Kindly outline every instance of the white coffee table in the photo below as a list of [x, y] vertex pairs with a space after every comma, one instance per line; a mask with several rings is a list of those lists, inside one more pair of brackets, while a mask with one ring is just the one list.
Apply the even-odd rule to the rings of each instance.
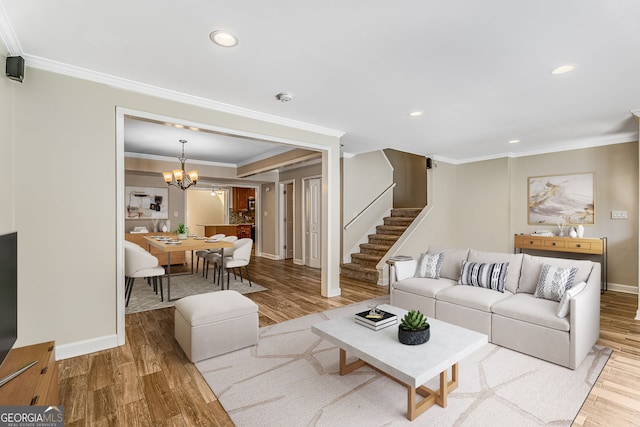
[[[398, 324], [376, 331], [355, 323], [354, 316], [325, 321], [312, 326], [311, 332], [340, 347], [340, 375], [345, 375], [361, 367], [366, 364], [408, 388], [408, 407], [407, 418], [411, 421], [435, 404], [446, 407], [448, 394], [458, 386], [458, 362], [486, 344], [488, 340], [486, 335], [431, 318], [427, 319], [430, 325], [430, 339], [426, 344], [412, 346], [401, 344], [397, 338]], [[382, 310], [396, 314], [399, 320], [408, 311], [386, 304], [378, 307]], [[426, 388], [423, 384], [440, 374], [440, 387], [436, 391]], [[358, 357], [357, 361], [346, 364], [346, 352]], [[448, 370], [451, 366], [451, 380], [448, 380]], [[424, 398], [417, 402], [417, 394]]]

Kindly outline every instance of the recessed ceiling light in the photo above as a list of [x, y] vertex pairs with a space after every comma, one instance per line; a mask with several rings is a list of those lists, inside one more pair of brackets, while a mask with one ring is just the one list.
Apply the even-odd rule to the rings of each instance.
[[513, 140], [509, 140], [508, 143], [511, 144], [515, 144], [520, 142], [520, 140], [518, 139], [511, 139]]
[[418, 117], [423, 115], [423, 112], [421, 111], [414, 111], [407, 114], [411, 117]]
[[563, 65], [558, 67], [554, 69], [551, 73], [555, 75], [564, 74], [572, 71], [575, 69], [575, 65], [567, 64], [568, 65]]
[[239, 43], [238, 38], [234, 35], [226, 31], [222, 30], [214, 30], [210, 35], [210, 39], [215, 43], [220, 46], [225, 47], [234, 47]]

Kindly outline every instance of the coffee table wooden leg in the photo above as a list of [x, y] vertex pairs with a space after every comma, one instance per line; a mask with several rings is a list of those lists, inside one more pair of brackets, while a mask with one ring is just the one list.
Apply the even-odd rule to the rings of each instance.
[[346, 352], [344, 349], [340, 349], [340, 375], [345, 375], [354, 371], [365, 365], [365, 362], [359, 359], [356, 361], [349, 364], [346, 363]]
[[[424, 386], [416, 388], [407, 385], [408, 395], [407, 418], [412, 421], [436, 403], [442, 407], [446, 407], [447, 403], [447, 397], [449, 393], [457, 388], [458, 384], [458, 365], [456, 362], [452, 367], [452, 379], [448, 381], [448, 369], [440, 373], [440, 382], [438, 391], [434, 391]], [[424, 398], [419, 402], [417, 402], [417, 394]]]

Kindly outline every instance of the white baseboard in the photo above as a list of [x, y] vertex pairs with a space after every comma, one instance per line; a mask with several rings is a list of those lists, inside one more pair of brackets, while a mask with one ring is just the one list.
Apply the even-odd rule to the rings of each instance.
[[55, 349], [56, 355], [56, 360], [60, 360], [87, 354], [117, 347], [118, 345], [117, 334], [110, 335], [66, 344], [56, 345]]
[[277, 255], [265, 253], [263, 253], [265, 252], [261, 253], [261, 256], [268, 259], [273, 260], [280, 260], [280, 257]]
[[297, 259], [293, 258], [293, 261], [294, 265], [305, 265], [303, 259]]
[[341, 289], [339, 288], [337, 289], [330, 289], [328, 294], [327, 297], [333, 297], [340, 296], [341, 294]]
[[638, 287], [636, 286], [627, 285], [614, 283], [609, 282], [607, 285], [607, 290], [633, 294], [638, 294]]

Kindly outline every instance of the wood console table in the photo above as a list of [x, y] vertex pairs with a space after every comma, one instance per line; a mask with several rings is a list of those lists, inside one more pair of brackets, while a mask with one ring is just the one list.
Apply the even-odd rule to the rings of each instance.
[[58, 370], [55, 358], [55, 343], [52, 341], [13, 349], [8, 354], [0, 370], [0, 378], [18, 370], [30, 362], [37, 360], [39, 362], [0, 388], [0, 406], [28, 406], [32, 405], [47, 406], [59, 406]]
[[514, 237], [514, 254], [519, 248], [521, 253], [526, 249], [530, 250], [549, 251], [597, 255], [601, 255], [602, 265], [602, 283], [601, 287], [602, 291], [607, 290], [608, 286], [607, 249], [607, 238], [577, 238], [553, 236], [551, 237], [532, 235], [516, 234]]

